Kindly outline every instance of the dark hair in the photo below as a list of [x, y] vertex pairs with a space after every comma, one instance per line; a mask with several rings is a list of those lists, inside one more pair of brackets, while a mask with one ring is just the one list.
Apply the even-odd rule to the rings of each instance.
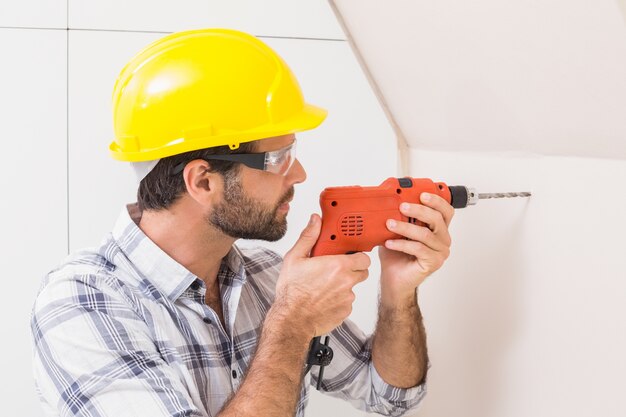
[[216, 173], [227, 179], [237, 175], [241, 165], [235, 162], [216, 160], [210, 160], [210, 155], [218, 155], [244, 153], [253, 153], [256, 149], [255, 141], [242, 143], [236, 151], [231, 151], [228, 146], [222, 146], [192, 151], [160, 159], [157, 164], [140, 183], [137, 194], [138, 205], [140, 210], [160, 210], [168, 208], [187, 191], [182, 173], [173, 176], [174, 168], [181, 163], [186, 163], [196, 159], [209, 159], [209, 171]]

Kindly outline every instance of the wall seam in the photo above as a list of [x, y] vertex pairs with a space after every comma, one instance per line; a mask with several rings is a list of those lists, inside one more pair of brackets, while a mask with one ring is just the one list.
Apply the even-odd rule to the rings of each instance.
[[32, 27], [12, 26], [0, 26], [0, 29], [21, 30], [46, 30], [61, 31], [65, 31], [68, 29], [66, 28], [60, 28], [40, 27]]
[[[0, 26], [0, 29], [11, 29], [34, 30], [48, 30], [71, 31], [98, 32], [121, 33], [133, 33], [156, 34], [160, 34], [167, 35], [175, 32], [169, 31], [133, 30], [121, 29], [82, 28], [70, 28], [68, 24], [68, 27], [64, 28], [29, 27], [13, 26]], [[260, 38], [277, 39], [300, 40], [320, 41], [337, 42], [346, 42], [346, 39], [333, 38], [285, 36], [271, 35], [254, 35]], [[67, 17], [69, 20], [69, 11]]]
[[[175, 32], [171, 31], [145, 30], [114, 29], [90, 28], [71, 28], [72, 31], [100, 32], [108, 32], [131, 33], [161, 34], [167, 35]], [[312, 37], [283, 36], [273, 35], [258, 35], [258, 34], [254, 36], [261, 38], [283, 39], [296, 40], [328, 41], [339, 42], [345, 42], [345, 39], [334, 38]]]

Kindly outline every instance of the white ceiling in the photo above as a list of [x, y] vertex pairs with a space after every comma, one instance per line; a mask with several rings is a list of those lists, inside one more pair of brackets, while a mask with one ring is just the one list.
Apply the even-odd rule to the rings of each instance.
[[626, 159], [626, 0], [436, 0], [330, 0], [357, 55], [362, 56], [362, 65], [379, 89], [378, 96], [398, 134], [403, 137], [411, 148], [459, 151], [517, 151], [556, 155], [617, 158]]

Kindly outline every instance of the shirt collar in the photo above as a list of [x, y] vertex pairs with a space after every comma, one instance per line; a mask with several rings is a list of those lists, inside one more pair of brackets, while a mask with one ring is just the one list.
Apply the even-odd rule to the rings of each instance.
[[[140, 273], [163, 294], [167, 296], [171, 301], [175, 301], [198, 277], [192, 273], [172, 258], [147, 237], [135, 222], [139, 220], [141, 215], [136, 204], [128, 204], [122, 209], [112, 232], [113, 237], [122, 251]], [[235, 273], [235, 280], [245, 280], [244, 261], [241, 251], [234, 245], [223, 260], [231, 271]]]
[[245, 269], [245, 261], [243, 255], [241, 251], [234, 243], [230, 250], [222, 262], [235, 274], [234, 280], [243, 282], [246, 278]]

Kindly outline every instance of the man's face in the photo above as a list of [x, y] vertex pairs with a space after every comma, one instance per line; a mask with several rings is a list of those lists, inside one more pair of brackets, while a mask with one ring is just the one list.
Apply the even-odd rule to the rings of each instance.
[[[287, 231], [287, 218], [288, 209], [284, 206], [294, 197], [294, 184], [304, 181], [306, 174], [297, 159], [289, 172], [284, 176], [261, 171], [241, 166], [239, 172], [234, 171], [224, 179], [224, 200], [217, 205], [208, 216], [208, 222], [225, 234], [234, 238], [251, 239], [274, 241], [281, 239]], [[259, 152], [279, 149], [292, 143], [294, 139], [293, 135], [283, 136], [259, 141]], [[251, 190], [250, 194], [245, 190]]]

